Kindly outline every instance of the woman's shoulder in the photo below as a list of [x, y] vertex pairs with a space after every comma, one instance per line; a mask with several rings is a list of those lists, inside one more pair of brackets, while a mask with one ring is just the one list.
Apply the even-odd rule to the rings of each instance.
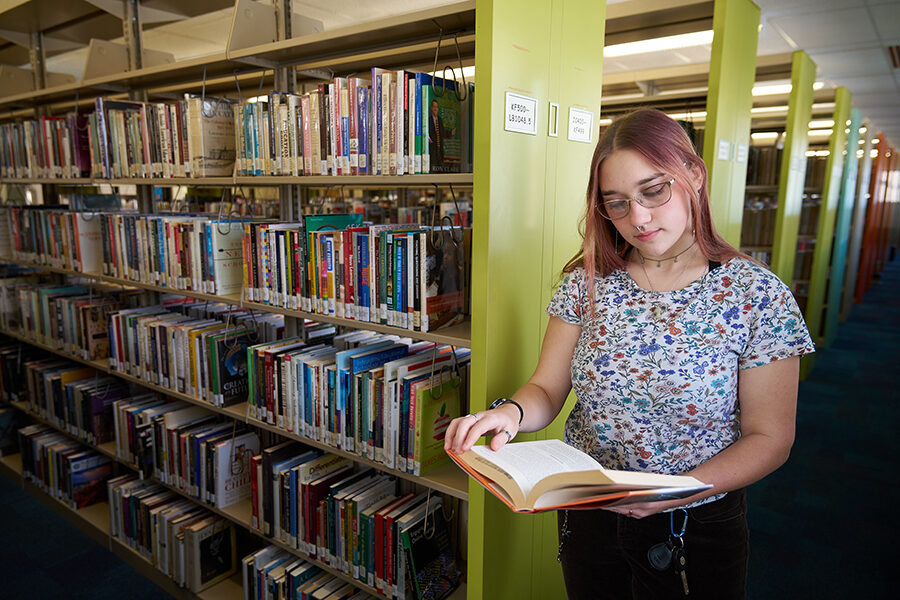
[[712, 272], [728, 287], [734, 285], [751, 293], [781, 293], [790, 289], [773, 272], [766, 267], [743, 257], [739, 256], [731, 259]]

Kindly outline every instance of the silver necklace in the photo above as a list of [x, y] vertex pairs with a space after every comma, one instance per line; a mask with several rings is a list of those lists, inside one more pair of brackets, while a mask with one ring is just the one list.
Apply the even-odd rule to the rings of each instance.
[[[682, 251], [675, 255], [671, 257], [661, 258], [650, 258], [651, 261], [657, 261], [657, 267], [661, 269], [661, 263], [669, 260], [673, 260], [673, 263], [677, 263], [680, 256], [687, 252], [694, 247], [695, 239], [691, 245]], [[642, 266], [644, 265], [646, 258], [642, 254], [638, 248], [634, 247], [640, 257]]]

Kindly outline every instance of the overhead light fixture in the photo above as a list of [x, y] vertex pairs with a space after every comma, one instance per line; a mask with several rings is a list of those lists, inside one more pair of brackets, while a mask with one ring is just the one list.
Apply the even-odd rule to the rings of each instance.
[[834, 127], [834, 120], [811, 120], [808, 125], [810, 129], [819, 129], [830, 128]]
[[809, 150], [805, 153], [807, 157], [826, 157], [830, 155], [829, 150]]
[[880, 140], [879, 138], [876, 138], [872, 140], [872, 144], [878, 144]]
[[813, 137], [822, 137], [829, 136], [833, 133], [831, 129], [812, 129], [808, 131], [808, 136]]
[[[752, 89], [752, 96], [761, 96], [785, 94], [789, 94], [792, 90], [792, 84], [788, 81], [781, 81], [777, 82], [771, 82], [755, 85]], [[824, 87], [824, 82], [818, 81], [813, 83], [813, 90], [816, 91]]]
[[866, 126], [862, 126], [859, 130], [859, 133], [862, 134], [867, 132], [867, 128]]
[[668, 116], [674, 120], [702, 121], [705, 121], [707, 115], [707, 111], [696, 111], [694, 112], [672, 113], [667, 113]]
[[751, 115], [778, 115], [782, 113], [786, 114], [788, 110], [788, 106], [782, 106], [755, 107], [751, 108]]
[[653, 52], [666, 51], [711, 44], [713, 40], [713, 30], [708, 30], [697, 32], [689, 33], [611, 45], [603, 48], [603, 57], [608, 58], [628, 56]]
[[609, 102], [618, 101], [624, 101], [642, 99], [646, 97], [643, 93], [631, 93], [629, 94], [624, 94], [602, 97], [601, 98], [601, 104]]
[[751, 140], [760, 141], [773, 141], [777, 139], [780, 133], [772, 131], [773, 132], [757, 132], [751, 133]]

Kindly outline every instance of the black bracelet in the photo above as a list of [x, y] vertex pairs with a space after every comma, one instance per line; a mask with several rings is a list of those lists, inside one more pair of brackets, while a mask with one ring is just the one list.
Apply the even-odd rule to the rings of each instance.
[[520, 425], [524, 417], [524, 411], [520, 404], [512, 399], [506, 398], [498, 398], [489, 406], [489, 410], [491, 410], [500, 407], [501, 405], [509, 403], [515, 405], [518, 409], [520, 414], [519, 423]]

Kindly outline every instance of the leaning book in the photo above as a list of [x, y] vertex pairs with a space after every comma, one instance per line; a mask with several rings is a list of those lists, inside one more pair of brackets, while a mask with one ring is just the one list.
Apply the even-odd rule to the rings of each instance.
[[462, 454], [447, 452], [459, 466], [514, 511], [522, 513], [535, 513], [560, 509], [588, 509], [641, 502], [662, 501], [684, 498], [713, 487], [692, 477], [605, 469], [590, 456], [558, 440], [552, 440], [511, 443], [494, 452], [487, 446], [476, 446]]

